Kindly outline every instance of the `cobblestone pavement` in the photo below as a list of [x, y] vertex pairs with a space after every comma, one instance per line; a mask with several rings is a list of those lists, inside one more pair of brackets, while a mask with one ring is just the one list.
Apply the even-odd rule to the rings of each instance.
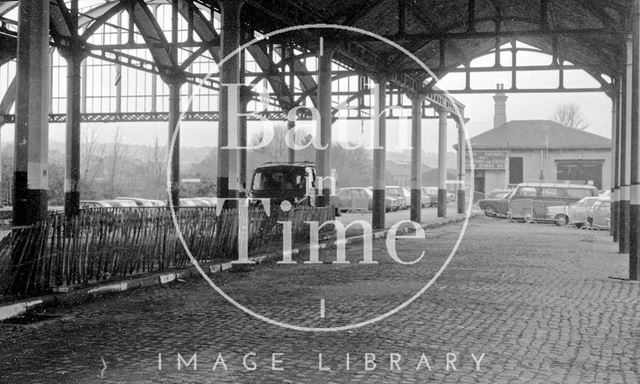
[[[474, 218], [458, 252], [433, 286], [404, 310], [370, 326], [342, 332], [314, 333], [286, 330], [252, 318], [225, 301], [201, 279], [154, 288], [136, 290], [70, 308], [56, 309], [66, 318], [33, 328], [0, 326], [0, 383], [426, 383], [638, 383], [638, 339], [640, 335], [640, 285], [609, 277], [625, 277], [627, 257], [617, 254], [608, 234], [542, 225], [517, 224], [485, 218]], [[374, 242], [376, 265], [360, 265], [361, 247], [350, 245], [346, 255], [352, 264], [261, 265], [249, 272], [216, 274], [213, 278], [232, 298], [265, 316], [306, 326], [336, 326], [361, 321], [391, 309], [416, 293], [440, 268], [459, 233], [460, 226], [452, 225], [429, 231], [426, 240], [398, 240], [398, 256], [409, 262], [426, 250], [424, 259], [410, 267], [390, 261], [383, 240]], [[178, 370], [179, 353], [186, 363], [197, 354], [197, 362]], [[335, 259], [335, 249], [321, 252], [322, 260]], [[320, 300], [325, 299], [325, 318], [320, 317]], [[321, 353], [323, 369], [318, 367]]]

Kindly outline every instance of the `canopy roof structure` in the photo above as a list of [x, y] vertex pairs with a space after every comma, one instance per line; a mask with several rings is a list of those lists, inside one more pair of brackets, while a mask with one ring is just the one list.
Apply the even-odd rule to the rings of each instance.
[[[244, 15], [256, 15], [253, 21], [261, 30], [268, 31], [298, 24], [325, 23], [347, 25], [373, 32], [399, 43], [432, 68], [439, 77], [479, 56], [485, 55], [501, 45], [515, 39], [553, 55], [556, 65], [568, 60], [598, 78], [603, 74], [613, 78], [620, 69], [620, 58], [625, 29], [627, 9], [624, 1], [573, 0], [565, 1], [539, 0], [528, 1], [516, 0], [364, 0], [342, 1], [256, 1], [247, 2]], [[394, 72], [420, 71], [412, 61], [386, 44], [370, 38], [347, 33], [350, 47], [346, 47], [346, 55], [372, 70], [387, 68]], [[358, 60], [358, 49], [373, 53], [368, 57], [364, 55]], [[263, 12], [272, 15], [271, 19], [260, 16]]]
[[[623, 65], [625, 33], [628, 29], [626, 1], [571, 0], [567, 1], [549, 0], [359, 0], [337, 1], [285, 0], [245, 0], [242, 5], [243, 41], [279, 30], [304, 25], [333, 24], [354, 30], [307, 28], [279, 34], [249, 47], [248, 51], [259, 66], [260, 78], [268, 78], [274, 104], [285, 110], [300, 104], [308, 97], [315, 103], [315, 82], [313, 74], [299, 58], [320, 50], [320, 41], [336, 47], [335, 61], [344, 66], [344, 73], [335, 76], [344, 77], [358, 73], [364, 76], [385, 76], [400, 93], [415, 92], [428, 96], [433, 105], [443, 107], [453, 113], [455, 109], [435, 86], [438, 79], [452, 72], [467, 72], [465, 92], [493, 92], [493, 89], [472, 89], [469, 78], [472, 72], [512, 72], [512, 81], [506, 92], [527, 92], [517, 86], [517, 71], [559, 70], [559, 87], [545, 91], [612, 91]], [[86, 50], [90, 57], [160, 75], [164, 78], [184, 77], [189, 83], [198, 84], [206, 77], [190, 70], [192, 63], [205, 54], [217, 62], [221, 58], [219, 20], [221, 2], [210, 0], [79, 0], [78, 32], [76, 36], [70, 0], [51, 0], [51, 42], [54, 47]], [[15, 58], [17, 21], [16, 12], [18, 1], [7, 1], [0, 4], [0, 65]], [[600, 87], [566, 90], [562, 81], [563, 71], [572, 67], [584, 70], [600, 83]], [[99, 31], [115, 26], [115, 19], [121, 14], [128, 14], [127, 25], [118, 25], [124, 32], [117, 42], [98, 43], [91, 38]], [[524, 66], [516, 62], [516, 52], [533, 50], [553, 56], [549, 65]], [[295, 46], [292, 68], [287, 73], [282, 62], [274, 62], [272, 52], [282, 46]], [[414, 59], [385, 42], [356, 30], [368, 31], [398, 44], [428, 66], [432, 73], [427, 73]], [[470, 65], [473, 58], [495, 53], [495, 65], [476, 69]], [[287, 74], [295, 75], [300, 83], [300, 92], [284, 92]], [[159, 17], [155, 9], [164, 5], [174, 6], [178, 19]], [[176, 37], [166, 30], [167, 19], [183, 30]], [[219, 81], [215, 77], [206, 79], [206, 86], [217, 90]], [[150, 57], [136, 55], [139, 50], [148, 50]], [[532, 48], [516, 48], [516, 40]], [[512, 49], [503, 48], [511, 42]], [[511, 58], [504, 57], [510, 50]]]

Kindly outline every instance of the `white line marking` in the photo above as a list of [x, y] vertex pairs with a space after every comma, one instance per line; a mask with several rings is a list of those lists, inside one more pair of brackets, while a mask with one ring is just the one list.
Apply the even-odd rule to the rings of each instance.
[[104, 356], [101, 356], [101, 360], [103, 364], [103, 367], [100, 373], [100, 378], [104, 378], [104, 373], [107, 368], [107, 366], [106, 362], [103, 357]]
[[325, 318], [325, 301], [326, 300], [322, 299], [320, 301], [320, 318]]
[[322, 36], [321, 35], [319, 42], [320, 47], [319, 50], [319, 56], [323, 56], [324, 52], [324, 40]]

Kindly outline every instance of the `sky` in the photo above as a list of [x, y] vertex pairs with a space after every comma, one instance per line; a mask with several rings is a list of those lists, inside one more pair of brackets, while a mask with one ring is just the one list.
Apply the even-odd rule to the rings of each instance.
[[[527, 94], [508, 94], [507, 109], [507, 120], [549, 119], [558, 105], [570, 102], [578, 104], [588, 127], [586, 131], [609, 138], [611, 137], [611, 100], [603, 93], [535, 93]], [[96, 128], [100, 133], [100, 140], [107, 142], [112, 141], [118, 126], [125, 143], [151, 145], [158, 139], [159, 143], [167, 143], [167, 123], [157, 122], [155, 123], [116, 123], [83, 124], [83, 133]], [[492, 94], [465, 95], [459, 94], [454, 97], [466, 106], [465, 115], [470, 120], [466, 127], [467, 137], [472, 137], [493, 128], [494, 103]], [[182, 126], [181, 143], [182, 147], [200, 147], [215, 146], [217, 138], [217, 122], [183, 122]], [[389, 120], [387, 124], [387, 150], [398, 150], [409, 145], [410, 127], [408, 119], [399, 130], [398, 121]], [[538, 72], [523, 72], [518, 74], [518, 85], [532, 87], [554, 87], [558, 75]], [[504, 83], [508, 89], [511, 75], [501, 73], [482, 73], [472, 75], [472, 86], [493, 88], [498, 83]], [[438, 144], [438, 120], [423, 120], [423, 149], [427, 152], [437, 152]], [[567, 86], [591, 86], [597, 83], [589, 75], [581, 71], [573, 70], [564, 75]], [[345, 127], [349, 130], [348, 139], [355, 140], [370, 133], [370, 122], [349, 121]], [[549, 55], [529, 53], [520, 53], [518, 59], [524, 65], [546, 64], [551, 60]], [[462, 87], [461, 74], [451, 74], [440, 80], [436, 86], [444, 90]], [[50, 124], [50, 140], [61, 142], [65, 141], [64, 124]], [[448, 151], [453, 151], [452, 145], [457, 142], [457, 132], [455, 123], [449, 119], [448, 136]], [[13, 141], [14, 125], [5, 125], [1, 131], [1, 142]], [[472, 66], [493, 66], [493, 54], [472, 61]], [[250, 137], [261, 129], [257, 123], [249, 123]], [[334, 124], [334, 138], [338, 138], [337, 128]], [[510, 65], [506, 55], [503, 65]]]

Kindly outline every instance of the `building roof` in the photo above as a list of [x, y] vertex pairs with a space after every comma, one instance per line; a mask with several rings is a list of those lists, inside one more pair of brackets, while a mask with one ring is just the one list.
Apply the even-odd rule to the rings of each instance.
[[550, 120], [519, 120], [508, 122], [501, 126], [485, 132], [470, 139], [473, 150], [486, 149], [607, 149], [611, 148], [611, 140], [601, 136], [581, 130], [570, 128]]

